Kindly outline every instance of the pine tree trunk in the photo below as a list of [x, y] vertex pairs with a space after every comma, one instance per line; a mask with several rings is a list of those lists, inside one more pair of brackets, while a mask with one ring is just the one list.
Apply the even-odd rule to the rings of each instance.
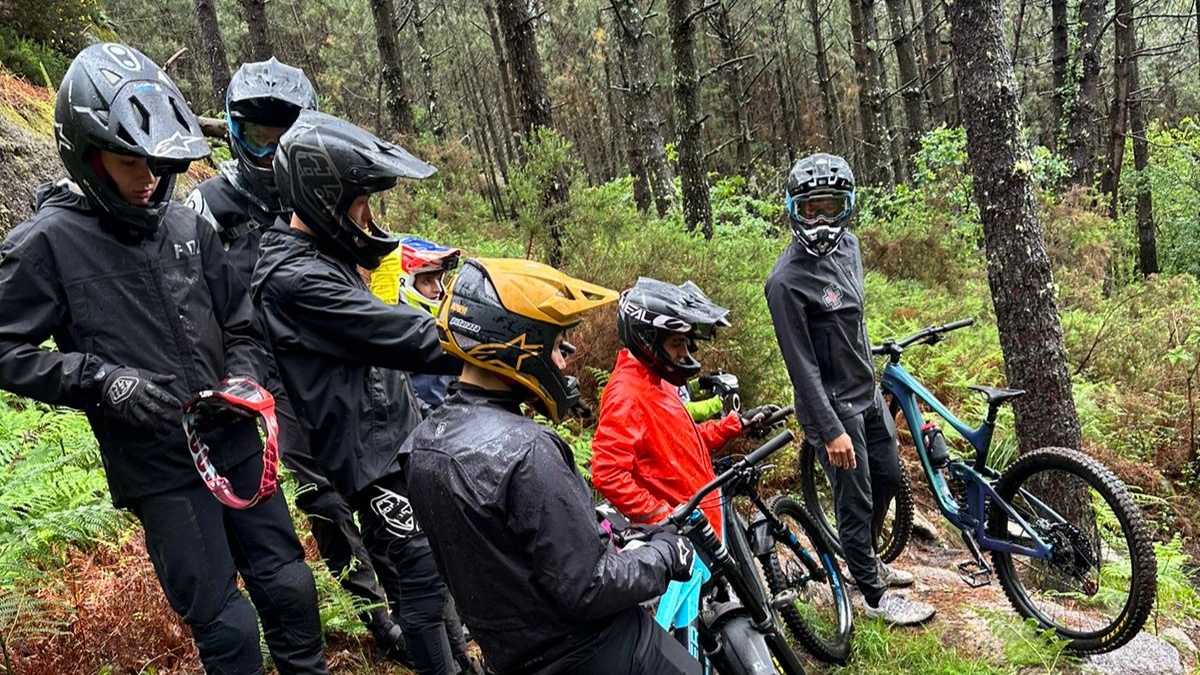
[[192, 0], [199, 27], [203, 52], [209, 68], [215, 104], [214, 109], [220, 110], [224, 108], [226, 93], [230, 81], [230, 77], [223, 40], [219, 29], [217, 13], [213, 0]]
[[957, 0], [949, 5], [952, 47], [957, 66], [969, 161], [974, 179], [973, 191], [983, 222], [989, 280], [1009, 386], [1027, 390], [1029, 394], [1014, 401], [1016, 430], [1022, 453], [1047, 446], [1081, 447], [1080, 427], [1073, 401], [1049, 258], [1046, 253], [1031, 174], [1029, 153], [1021, 135], [1019, 96], [1003, 31], [1001, 0]]
[[274, 54], [271, 38], [271, 29], [265, 7], [266, 0], [240, 0], [243, 9], [248, 32], [249, 56], [251, 61], [266, 61]]
[[1130, 94], [1130, 63], [1133, 53], [1132, 0], [1115, 0], [1114, 35], [1113, 101], [1110, 110], [1107, 155], [1108, 161], [1101, 179], [1101, 192], [1109, 196], [1109, 216], [1115, 220], [1119, 212], [1118, 194], [1125, 150], [1126, 131], [1128, 124], [1128, 101]]
[[506, 155], [509, 160], [518, 155], [513, 145], [513, 139], [520, 134], [520, 127], [517, 116], [515, 88], [512, 82], [511, 71], [494, 5], [492, 0], [483, 0], [483, 5], [487, 18], [490, 39], [497, 62], [501, 90], [506, 116], [508, 133], [506, 133], [504, 146]]
[[[498, 0], [496, 7], [497, 18], [504, 38], [505, 50], [509, 57], [514, 82], [517, 111], [522, 130], [528, 140], [540, 128], [552, 129], [551, 107], [531, 17], [525, 0]], [[566, 176], [556, 176], [546, 196], [546, 208], [557, 214], [568, 204], [569, 188]], [[562, 263], [562, 225], [561, 214], [550, 217], [548, 229], [550, 244], [547, 262], [556, 267]]]
[[863, 182], [868, 185], [887, 186], [894, 184], [895, 180], [891, 164], [890, 139], [885, 123], [884, 95], [879, 64], [873, 45], [872, 37], [876, 32], [874, 28], [874, 0], [850, 0], [850, 8], [854, 66], [859, 86], [859, 108], [862, 130], [860, 141], [861, 152], [855, 154], [863, 159]]
[[441, 111], [439, 107], [437, 89], [434, 81], [433, 64], [433, 59], [426, 42], [425, 25], [426, 16], [422, 12], [420, 0], [411, 0], [412, 21], [418, 49], [422, 82], [425, 92], [427, 123], [434, 136], [440, 140], [445, 138], [445, 123], [441, 116]]
[[1068, 0], [1051, 0], [1051, 74], [1053, 107], [1055, 138], [1060, 130], [1064, 128], [1065, 120], [1065, 87], [1067, 79], [1069, 56]]
[[398, 30], [393, 0], [370, 0], [382, 73], [386, 104], [394, 131], [403, 134], [411, 134], [415, 130], [410, 101], [406, 92], [406, 79], [397, 39]]
[[[1138, 175], [1136, 191], [1136, 213], [1139, 247], [1139, 266], [1143, 275], [1147, 276], [1160, 272], [1157, 257], [1155, 223], [1153, 217], [1152, 195], [1144, 174], [1149, 162], [1149, 145], [1147, 120], [1140, 90], [1140, 75], [1136, 48], [1131, 48], [1132, 56], [1129, 63], [1129, 97], [1128, 108], [1133, 149], [1134, 168]], [[1133, 25], [1134, 17], [1130, 14], [1131, 37], [1131, 42], [1136, 40]]]
[[744, 62], [741, 58], [741, 50], [736, 32], [730, 17], [728, 2], [722, 2], [709, 13], [710, 25], [721, 49], [721, 55], [725, 64], [722, 72], [728, 108], [727, 116], [730, 126], [736, 135], [735, 146], [736, 154], [735, 158], [737, 171], [743, 175], [749, 175], [749, 164], [751, 157], [751, 134], [743, 99], [745, 92]]
[[921, 0], [923, 18], [922, 25], [925, 48], [925, 79], [928, 84], [928, 96], [930, 115], [934, 125], [947, 123], [947, 116], [945, 111], [946, 99], [943, 83], [942, 71], [945, 65], [944, 54], [939, 34], [939, 20], [937, 8], [940, 4], [937, 0]]
[[616, 31], [623, 67], [625, 97], [627, 113], [627, 133], [631, 146], [631, 159], [633, 145], [637, 146], [636, 156], [641, 160], [645, 180], [659, 216], [665, 215], [674, 199], [673, 179], [665, 154], [661, 120], [656, 105], [655, 97], [662, 94], [657, 91], [656, 70], [653, 63], [655, 48], [654, 37], [647, 25], [647, 19], [637, 6], [637, 0], [610, 0], [616, 16]]
[[923, 83], [918, 68], [915, 50], [905, 15], [905, 9], [902, 0], [886, 0], [887, 9], [890, 17], [892, 30], [892, 42], [896, 51], [897, 64], [901, 80], [900, 91], [903, 101], [908, 129], [906, 136], [908, 156], [914, 156], [921, 149], [921, 138], [926, 129], [926, 125], [922, 87]]
[[808, 0], [809, 18], [813, 33], [813, 45], [815, 52], [815, 61], [822, 102], [822, 118], [827, 142], [826, 147], [832, 150], [836, 146], [844, 146], [844, 140], [838, 130], [841, 125], [839, 121], [840, 113], [826, 46], [821, 25], [821, 16], [817, 0]]
[[1069, 160], [1071, 169], [1070, 185], [1091, 186], [1094, 177], [1097, 140], [1093, 122], [1100, 69], [1099, 55], [1101, 39], [1105, 24], [1105, 12], [1106, 0], [1081, 0], [1079, 46], [1075, 62], [1078, 71], [1076, 75], [1077, 91], [1067, 113], [1067, 123], [1062, 153]]
[[707, 240], [713, 237], [713, 226], [702, 132], [702, 119], [699, 97], [699, 76], [695, 55], [695, 17], [691, 16], [694, 3], [690, 0], [669, 0], [667, 9], [671, 30], [671, 46], [674, 69], [674, 90], [676, 126], [678, 138], [678, 159], [682, 190], [683, 211], [687, 230], [694, 231], [699, 228]]

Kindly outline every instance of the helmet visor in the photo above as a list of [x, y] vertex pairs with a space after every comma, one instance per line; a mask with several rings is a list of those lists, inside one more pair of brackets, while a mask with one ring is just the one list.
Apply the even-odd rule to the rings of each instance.
[[284, 127], [267, 125], [254, 122], [245, 121], [235, 123], [235, 128], [238, 132], [238, 138], [249, 152], [257, 157], [264, 157], [276, 151], [278, 147], [279, 141], [288, 128]]
[[834, 224], [848, 217], [853, 207], [851, 195], [839, 194], [806, 197], [794, 197], [791, 202], [791, 215], [793, 219], [805, 225]]

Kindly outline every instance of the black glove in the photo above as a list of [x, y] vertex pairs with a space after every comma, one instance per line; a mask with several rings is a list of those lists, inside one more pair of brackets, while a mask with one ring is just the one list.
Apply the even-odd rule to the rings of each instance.
[[[194, 425], [197, 431], [204, 434], [228, 427], [253, 418], [249, 413], [220, 404], [206, 405], [203, 400], [195, 409], [195, 416]], [[221, 391], [231, 386], [227, 379], [222, 381], [213, 389]]]
[[685, 537], [677, 534], [674, 527], [651, 528], [647, 533], [649, 537], [648, 545], [654, 547], [662, 553], [667, 562], [669, 577], [673, 581], [686, 581], [691, 578], [694, 570], [695, 552], [692, 542]]
[[768, 427], [763, 425], [764, 420], [780, 410], [779, 406], [767, 404], [739, 413], [744, 433], [752, 438], [760, 439], [766, 436], [768, 430], [782, 425], [783, 421], [779, 420]]
[[101, 388], [101, 403], [113, 411], [126, 422], [148, 428], [162, 428], [180, 425], [182, 402], [172, 394], [161, 387], [176, 380], [175, 375], [164, 375], [121, 366], [103, 366], [100, 374], [105, 374]]

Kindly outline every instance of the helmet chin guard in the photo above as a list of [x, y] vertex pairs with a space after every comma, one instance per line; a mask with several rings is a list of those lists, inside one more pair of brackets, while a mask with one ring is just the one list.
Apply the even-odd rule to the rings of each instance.
[[[183, 407], [183, 425], [194, 464], [208, 488], [221, 503], [233, 509], [244, 510], [266, 501], [277, 491], [278, 461], [278, 427], [273, 396], [259, 384], [247, 377], [232, 377], [224, 380], [215, 388], [201, 391], [190, 398]], [[236, 495], [228, 479], [218, 474], [216, 468], [209, 460], [209, 449], [196, 426], [197, 416], [206, 410], [222, 410], [249, 418], [257, 418], [265, 435], [263, 454], [263, 469], [258, 492], [252, 497], [246, 500]]]

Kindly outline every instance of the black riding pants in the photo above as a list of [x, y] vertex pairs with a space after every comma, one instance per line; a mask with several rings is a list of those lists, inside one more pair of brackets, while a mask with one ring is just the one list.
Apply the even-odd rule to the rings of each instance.
[[[264, 503], [243, 511], [224, 507], [201, 482], [193, 486], [142, 497], [130, 506], [145, 531], [146, 547], [169, 604], [192, 630], [202, 664], [209, 675], [257, 675], [264, 673], [255, 608], [262, 623], [266, 642], [280, 675], [327, 675], [314, 581], [291, 522], [283, 495], [278, 493]], [[256, 456], [225, 472], [237, 494], [249, 495], [258, 487], [263, 460]], [[250, 601], [237, 588], [237, 574], [241, 573]]]
[[868, 603], [875, 604], [887, 588], [879, 578], [874, 545], [873, 523], [881, 522], [898, 490], [901, 478], [896, 437], [895, 423], [883, 402], [881, 394], [877, 389], [874, 405], [865, 412], [841, 421], [855, 449], [856, 468], [852, 470], [839, 469], [830, 464], [824, 444], [816, 444], [816, 454], [830, 480], [833, 489], [840, 542], [850, 572]]

